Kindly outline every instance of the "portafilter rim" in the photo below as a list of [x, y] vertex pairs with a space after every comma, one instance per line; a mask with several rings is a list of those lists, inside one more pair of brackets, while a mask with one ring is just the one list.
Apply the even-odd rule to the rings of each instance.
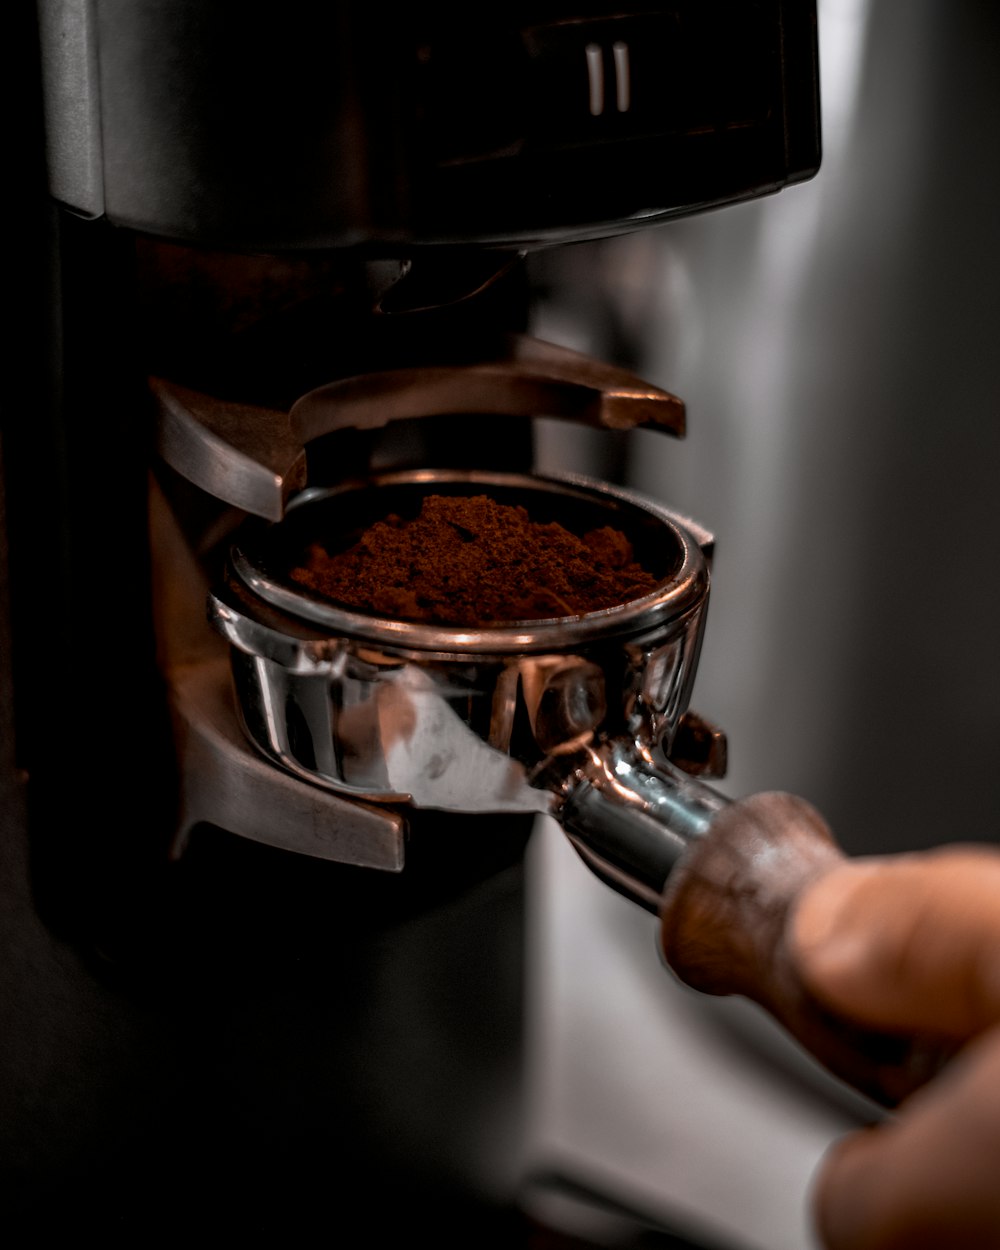
[[[555, 651], [604, 639], [616, 639], [641, 634], [668, 621], [680, 619], [704, 604], [709, 589], [708, 537], [699, 527], [638, 493], [581, 475], [497, 472], [488, 470], [418, 468], [371, 474], [360, 480], [307, 488], [289, 504], [285, 520], [252, 525], [239, 533], [230, 550], [230, 569], [246, 589], [274, 608], [336, 636], [349, 636], [373, 644], [409, 651], [454, 654], [500, 655]], [[301, 509], [322, 507], [326, 501], [398, 487], [432, 493], [441, 486], [464, 493], [515, 492], [562, 497], [607, 512], [607, 522], [625, 530], [656, 527], [675, 551], [670, 570], [648, 594], [590, 613], [471, 627], [391, 618], [349, 607], [292, 586], [269, 571], [261, 554], [264, 537], [273, 542], [281, 527], [301, 519]]]

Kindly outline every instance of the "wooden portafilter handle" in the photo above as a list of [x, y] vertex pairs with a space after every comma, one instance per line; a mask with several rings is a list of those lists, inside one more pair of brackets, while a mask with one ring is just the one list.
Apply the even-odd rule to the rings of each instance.
[[[585, 861], [606, 882], [659, 916], [661, 950], [669, 968], [687, 985], [711, 995], [739, 994], [762, 1006], [829, 1071], [881, 1105], [891, 1108], [937, 1073], [950, 1052], [935, 1040], [873, 1032], [829, 1009], [810, 993], [798, 974], [788, 946], [788, 926], [796, 902], [807, 886], [846, 859], [820, 814], [806, 800], [781, 792], [760, 793], [733, 802], [671, 768], [641, 768], [641, 780], [630, 778], [620, 759], [615, 761], [616, 785], [606, 787], [592, 771], [562, 810], [562, 826]], [[629, 792], [640, 797], [639, 804], [622, 799]]]
[[832, 1073], [885, 1106], [894, 1106], [939, 1071], [946, 1053], [934, 1040], [871, 1032], [825, 1008], [804, 986], [792, 962], [786, 939], [792, 909], [805, 888], [845, 859], [822, 816], [803, 798], [771, 791], [736, 801], [715, 815], [709, 832], [690, 846], [669, 877], [662, 897], [660, 940], [665, 961], [684, 983], [709, 994], [742, 994], [764, 1007]]

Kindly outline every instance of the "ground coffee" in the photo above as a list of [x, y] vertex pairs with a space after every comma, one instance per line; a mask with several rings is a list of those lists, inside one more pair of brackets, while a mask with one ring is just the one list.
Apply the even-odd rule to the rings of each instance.
[[466, 497], [430, 495], [412, 520], [391, 515], [369, 527], [349, 550], [333, 554], [314, 543], [302, 564], [291, 572], [292, 580], [344, 605], [394, 618], [466, 626], [577, 615], [608, 608], [650, 592], [658, 581], [635, 561], [632, 546], [625, 534], [607, 526], [576, 536], [557, 522], [534, 522], [524, 507], [503, 505], [485, 495]]

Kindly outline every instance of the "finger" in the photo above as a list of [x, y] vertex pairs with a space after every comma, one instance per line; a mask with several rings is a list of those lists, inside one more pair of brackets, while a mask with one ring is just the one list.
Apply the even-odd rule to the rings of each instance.
[[1000, 1032], [995, 1028], [973, 1043], [944, 1075], [909, 1099], [895, 1121], [851, 1135], [833, 1149], [821, 1167], [814, 1184], [814, 1210], [822, 1244], [829, 1250], [996, 1250], [1000, 1242]]
[[790, 919], [788, 938], [790, 952], [805, 983], [818, 998], [842, 1013], [874, 1027], [928, 1030], [962, 1040], [1000, 1020], [1000, 848], [956, 846], [908, 855], [849, 860], [810, 885], [802, 894]]

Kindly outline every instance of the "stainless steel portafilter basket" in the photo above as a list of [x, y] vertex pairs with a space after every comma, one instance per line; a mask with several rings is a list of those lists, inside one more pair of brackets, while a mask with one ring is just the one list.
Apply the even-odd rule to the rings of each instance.
[[[267, 758], [299, 778], [363, 802], [464, 813], [546, 813], [558, 820], [591, 867], [616, 888], [655, 912], [671, 867], [690, 838], [698, 836], [725, 800], [670, 759], [676, 749], [691, 770], [722, 772], [725, 739], [688, 710], [702, 640], [710, 581], [711, 537], [694, 523], [632, 493], [579, 477], [420, 469], [372, 475], [362, 481], [303, 491], [278, 523], [252, 519], [237, 533], [223, 584], [210, 595], [209, 620], [229, 643], [239, 713], [246, 733]], [[414, 517], [427, 495], [488, 495], [499, 503], [524, 505], [533, 521], [558, 521], [576, 534], [609, 525], [628, 535], [640, 563], [659, 580], [652, 593], [591, 613], [468, 628], [385, 618], [322, 598], [293, 581], [289, 574], [315, 540], [331, 551], [348, 548], [368, 525], [390, 514]]]

